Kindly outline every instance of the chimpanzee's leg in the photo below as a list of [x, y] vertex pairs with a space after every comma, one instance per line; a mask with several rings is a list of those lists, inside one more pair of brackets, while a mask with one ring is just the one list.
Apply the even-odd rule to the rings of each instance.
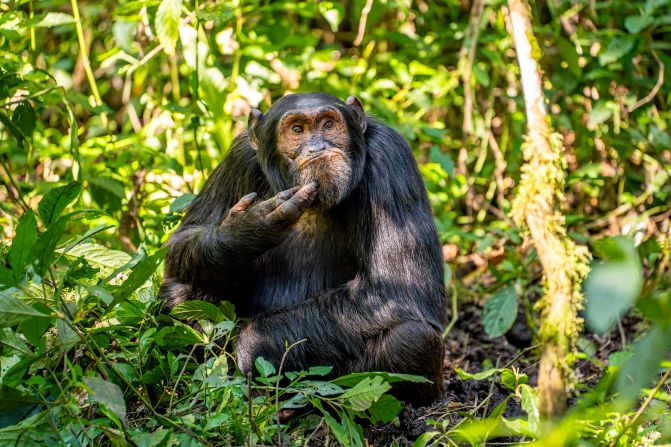
[[444, 352], [444, 347], [441, 334], [428, 323], [417, 321], [408, 321], [395, 324], [375, 338], [370, 339], [366, 350], [364, 370], [381, 371], [421, 375], [431, 380], [434, 384], [420, 384], [405, 382], [401, 382], [394, 385], [393, 393], [402, 400], [412, 402], [419, 405], [431, 403], [443, 390], [443, 382], [442, 371]]

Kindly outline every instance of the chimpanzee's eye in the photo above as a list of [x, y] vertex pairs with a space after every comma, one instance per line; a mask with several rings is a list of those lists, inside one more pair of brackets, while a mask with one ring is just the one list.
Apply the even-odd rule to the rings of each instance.
[[328, 130], [332, 128], [334, 124], [332, 120], [328, 120], [324, 123], [323, 128], [323, 129]]
[[303, 131], [303, 126], [297, 124], [292, 127], [292, 131], [295, 133], [302, 133]]

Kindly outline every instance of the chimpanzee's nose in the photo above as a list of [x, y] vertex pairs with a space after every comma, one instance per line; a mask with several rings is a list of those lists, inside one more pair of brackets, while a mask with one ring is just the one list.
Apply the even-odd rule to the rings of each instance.
[[318, 141], [314, 141], [310, 142], [307, 148], [307, 153], [310, 154], [317, 154], [324, 151], [329, 148], [326, 142], [321, 140], [316, 140]]

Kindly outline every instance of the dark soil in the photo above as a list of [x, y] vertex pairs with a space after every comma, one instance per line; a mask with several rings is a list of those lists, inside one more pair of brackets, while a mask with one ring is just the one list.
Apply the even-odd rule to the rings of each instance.
[[[365, 433], [369, 446], [410, 446], [415, 439], [424, 432], [436, 430], [431, 421], [448, 421], [448, 427], [453, 426], [466, 415], [482, 418], [512, 393], [495, 378], [483, 381], [460, 379], [455, 370], [457, 368], [474, 373], [490, 367], [513, 367], [529, 376], [529, 385], [536, 386], [539, 351], [532, 343], [533, 337], [528, 325], [521, 313], [511, 330], [504, 336], [493, 338], [486, 336], [482, 323], [481, 307], [475, 303], [469, 303], [459, 310], [459, 319], [446, 338], [445, 368], [444, 372], [445, 394], [430, 406], [418, 408], [408, 407], [397, 424], [373, 425], [366, 427]], [[630, 315], [622, 320], [621, 329], [602, 337], [586, 333], [580, 344], [597, 362], [579, 361], [575, 366], [576, 381], [592, 386], [601, 376], [609, 354], [622, 349], [623, 343], [631, 343], [624, 334], [641, 333], [634, 327], [640, 324], [640, 319]], [[508, 401], [505, 415], [509, 418], [523, 415], [518, 401], [513, 398]]]

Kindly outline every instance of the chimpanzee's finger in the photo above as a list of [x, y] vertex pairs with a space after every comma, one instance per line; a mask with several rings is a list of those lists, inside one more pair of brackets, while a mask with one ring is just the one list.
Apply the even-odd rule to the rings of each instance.
[[254, 202], [257, 197], [257, 192], [253, 192], [246, 195], [241, 198], [230, 210], [228, 215], [231, 217], [236, 217], [246, 211], [249, 206]]
[[279, 206], [285, 202], [295, 194], [300, 188], [300, 186], [298, 186], [281, 192], [277, 194], [273, 197], [259, 204], [262, 211], [268, 214], [275, 210]]
[[309, 205], [312, 203], [316, 195], [317, 189], [316, 181], [304, 186], [289, 199], [278, 207], [269, 217], [272, 219], [276, 219], [282, 221], [294, 221], [298, 219]]

